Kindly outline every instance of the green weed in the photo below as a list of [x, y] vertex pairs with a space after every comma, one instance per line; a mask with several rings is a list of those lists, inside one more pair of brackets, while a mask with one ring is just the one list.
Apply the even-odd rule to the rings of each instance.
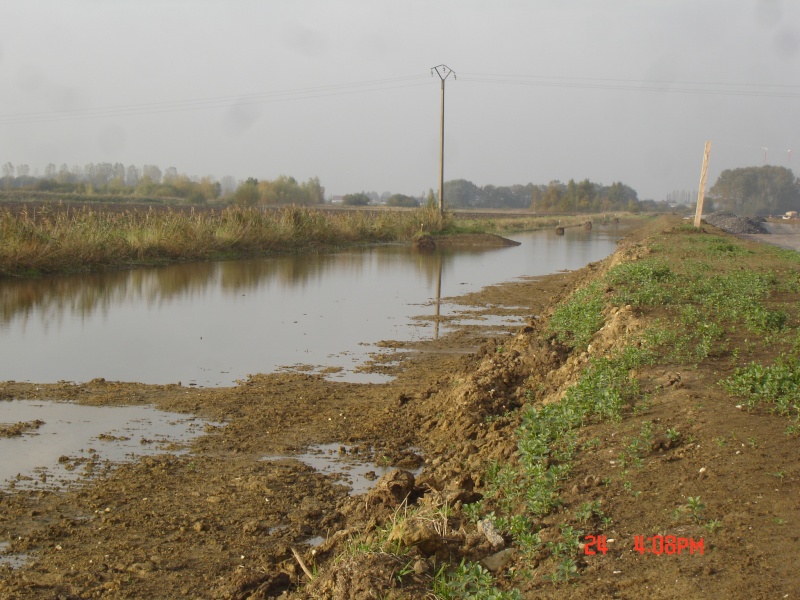
[[607, 282], [615, 289], [615, 303], [624, 305], [628, 304], [636, 306], [652, 305], [668, 305], [674, 300], [674, 291], [673, 286], [669, 284], [677, 279], [677, 275], [672, 271], [667, 263], [662, 258], [650, 258], [618, 265], [609, 271], [606, 277]]
[[725, 391], [734, 396], [742, 397], [748, 410], [752, 410], [760, 404], [766, 404], [772, 412], [785, 416], [792, 416], [797, 417], [800, 413], [800, 362], [797, 358], [784, 355], [780, 355], [772, 366], [766, 366], [753, 362], [735, 370], [733, 375], [719, 382]]
[[517, 600], [522, 598], [519, 592], [514, 590], [508, 592], [497, 589], [494, 585], [494, 580], [490, 572], [479, 564], [463, 560], [454, 571], [447, 571], [447, 565], [443, 565], [436, 573], [433, 583], [433, 592], [438, 600], [460, 600], [464, 599], [485, 600]]
[[602, 312], [604, 303], [603, 298], [603, 291], [598, 281], [584, 288], [579, 289], [570, 297], [568, 301], [559, 305], [554, 312], [550, 320], [549, 328], [559, 341], [577, 350], [585, 350], [591, 338], [603, 325], [604, 319]]

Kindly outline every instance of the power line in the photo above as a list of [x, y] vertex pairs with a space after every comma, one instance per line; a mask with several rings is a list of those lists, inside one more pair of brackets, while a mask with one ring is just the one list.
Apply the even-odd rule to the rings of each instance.
[[[280, 102], [307, 100], [345, 95], [361, 94], [428, 85], [424, 74], [382, 79], [342, 83], [268, 92], [159, 101], [49, 112], [44, 111], [0, 114], [0, 124], [24, 124], [185, 112]], [[461, 82], [493, 85], [612, 90], [630, 92], [668, 93], [800, 99], [800, 85], [752, 83], [652, 80], [613, 78], [497, 74], [487, 73], [463, 73], [460, 78]]]
[[534, 75], [493, 74], [487, 73], [464, 73], [463, 75], [469, 77], [501, 77], [515, 79], [531, 79], [563, 81], [577, 81], [612, 82], [617, 82], [643, 84], [645, 83], [654, 84], [675, 84], [692, 85], [715, 86], [727, 86], [792, 88], [800, 89], [800, 85], [784, 84], [747, 83], [739, 82], [713, 82], [670, 80], [643, 80], [619, 78], [580, 77], [560, 76]]
[[420, 75], [378, 80], [319, 86], [314, 87], [230, 96], [222, 96], [110, 106], [49, 112], [11, 113], [0, 115], [0, 124], [34, 123], [167, 113], [222, 108], [277, 102], [294, 101], [353, 94], [367, 93], [427, 85], [427, 77]]
[[539, 76], [494, 75], [478, 73], [464, 73], [462, 77], [462, 82], [518, 86], [545, 87], [590, 89], [691, 94], [787, 98], [794, 99], [800, 98], [800, 85], [763, 84], [747, 83], [728, 83], [652, 80], [613, 79], [609, 78], [586, 78]]

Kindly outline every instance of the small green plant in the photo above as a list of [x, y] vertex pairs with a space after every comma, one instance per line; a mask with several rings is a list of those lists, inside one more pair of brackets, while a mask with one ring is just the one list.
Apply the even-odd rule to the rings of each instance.
[[579, 523], [585, 523], [596, 517], [598, 519], [602, 519], [604, 515], [601, 509], [601, 504], [599, 500], [588, 501], [581, 504], [576, 511], [575, 516]]
[[574, 554], [578, 552], [580, 545], [580, 541], [583, 535], [583, 530], [577, 530], [572, 527], [562, 523], [560, 527], [561, 534], [565, 544], [568, 554]]
[[491, 573], [479, 564], [462, 560], [459, 566], [453, 571], [448, 572], [446, 563], [439, 569], [434, 577], [433, 584], [433, 592], [438, 600], [460, 600], [470, 598], [476, 599], [513, 600], [522, 600], [518, 590], [508, 592], [497, 589], [494, 585], [494, 581]]
[[702, 513], [705, 508], [705, 504], [700, 500], [702, 499], [698, 496], [694, 497], [687, 497], [686, 509], [691, 515], [695, 520], [700, 521], [702, 518]]
[[579, 576], [578, 568], [575, 559], [568, 557], [563, 557], [557, 567], [555, 573], [545, 576], [554, 583], [563, 582], [567, 582]]
[[463, 505], [462, 510], [470, 523], [477, 523], [481, 519], [481, 515], [483, 510], [483, 502], [479, 501], [469, 504]]
[[396, 572], [395, 577], [398, 582], [402, 584], [402, 581], [404, 577], [413, 573], [414, 573], [414, 567], [415, 559], [412, 559], [407, 562]]
[[680, 432], [678, 432], [676, 428], [671, 428], [666, 431], [666, 436], [671, 443], [676, 443], [680, 440], [681, 436]]
[[716, 520], [710, 520], [703, 526], [712, 534], [722, 527], [721, 521]]
[[599, 447], [601, 443], [600, 439], [596, 437], [590, 439], [583, 443], [582, 448], [584, 450], [590, 450]]

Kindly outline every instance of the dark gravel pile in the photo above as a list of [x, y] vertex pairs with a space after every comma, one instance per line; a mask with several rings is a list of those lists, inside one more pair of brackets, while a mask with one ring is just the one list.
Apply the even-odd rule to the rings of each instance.
[[750, 217], [740, 217], [729, 211], [718, 211], [703, 217], [703, 221], [728, 233], [737, 234], [766, 234], [771, 233], [758, 220]]

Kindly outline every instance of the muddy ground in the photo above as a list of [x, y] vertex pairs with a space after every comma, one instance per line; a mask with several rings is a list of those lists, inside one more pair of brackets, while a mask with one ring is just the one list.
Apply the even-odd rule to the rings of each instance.
[[[387, 356], [376, 356], [373, 369], [397, 375], [387, 384], [349, 384], [300, 373], [257, 374], [231, 388], [205, 389], [109, 382], [43, 384], [1, 383], [0, 398], [42, 398], [96, 405], [143, 404], [217, 421], [181, 455], [163, 454], [112, 468], [98, 465], [82, 485], [62, 492], [6, 489], [0, 492], [0, 541], [5, 555], [28, 557], [24, 566], [0, 565], [0, 598], [425, 598], [441, 564], [483, 560], [501, 587], [516, 587], [529, 598], [797, 598], [800, 587], [800, 459], [797, 437], [785, 436], [786, 418], [742, 412], [715, 383], [733, 368], [729, 361], [710, 361], [687, 371], [656, 366], [636, 375], [651, 394], [646, 413], [632, 411], [620, 422], [591, 425], [579, 433], [584, 446], [563, 494], [564, 506], [537, 525], [543, 538], [582, 503], [599, 500], [613, 523], [607, 530], [608, 553], [585, 557], [573, 582], [554, 584], [535, 569], [524, 578], [515, 575], [516, 551], [475, 526], [462, 507], [482, 497], [487, 463], [514, 459], [517, 410], [527, 399], [523, 383], [538, 373], [545, 396], [557, 397], [585, 363], [586, 356], [566, 356], [551, 348], [541, 323], [557, 301], [637, 246], [633, 235], [612, 258], [577, 271], [495, 286], [458, 300], [496, 315], [498, 310], [527, 317], [528, 325], [502, 334], [472, 325], [426, 343], [386, 340]], [[341, 477], [320, 473], [294, 458], [314, 444], [340, 444], [340, 460], [368, 462], [378, 475], [383, 467], [395, 467], [366, 494], [352, 495]], [[683, 434], [677, 443], [660, 436], [646, 454], [643, 467], [624, 481], [614, 463], [626, 436], [635, 435], [646, 417], [662, 432], [673, 428]], [[408, 551], [398, 554], [365, 550], [408, 506], [450, 507], [446, 520], [391, 533]], [[634, 536], [658, 534], [703, 540], [703, 554], [643, 555], [634, 551]], [[601, 351], [638, 324], [633, 310], [615, 313], [594, 346]], [[702, 497], [706, 519], [720, 523], [713, 531], [681, 513], [688, 497]]]

